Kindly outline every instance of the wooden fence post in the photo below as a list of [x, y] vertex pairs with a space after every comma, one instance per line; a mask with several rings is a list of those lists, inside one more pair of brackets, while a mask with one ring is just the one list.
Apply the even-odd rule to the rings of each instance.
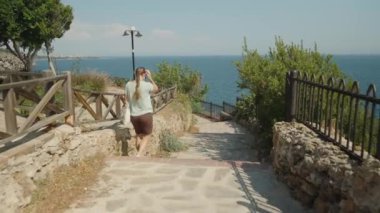
[[101, 120], [102, 118], [102, 94], [98, 94], [97, 98], [96, 99], [96, 120]]
[[115, 100], [116, 98], [116, 103], [115, 107], [116, 113], [117, 118], [121, 118], [121, 99], [120, 95], [116, 95]]
[[65, 119], [65, 122], [70, 125], [73, 126], [75, 125], [75, 111], [73, 99], [73, 94], [72, 85], [71, 72], [67, 70], [66, 75], [67, 77], [65, 82], [64, 83], [64, 109], [70, 113]]
[[6, 132], [10, 134], [16, 134], [17, 132], [17, 123], [15, 110], [16, 104], [16, 99], [14, 89], [8, 89], [10, 90], [5, 90], [3, 91], [4, 103], [4, 111], [6, 128]]

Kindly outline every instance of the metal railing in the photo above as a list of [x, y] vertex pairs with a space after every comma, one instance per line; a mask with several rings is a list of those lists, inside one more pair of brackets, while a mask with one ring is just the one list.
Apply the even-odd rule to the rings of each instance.
[[224, 101], [222, 103], [223, 111], [231, 115], [234, 115], [236, 111], [236, 106], [231, 104]]
[[204, 101], [200, 101], [201, 105], [201, 111], [199, 112], [198, 113], [202, 115], [213, 119], [220, 120], [221, 120], [221, 114], [224, 112], [229, 114], [230, 115], [234, 115], [235, 113], [236, 107], [233, 105], [223, 101], [222, 105], [220, 105], [210, 102]]
[[304, 124], [319, 134], [322, 138], [335, 144], [338, 146], [354, 159], [361, 161], [371, 155], [380, 159], [380, 99], [376, 97], [376, 89], [372, 83], [368, 88], [366, 94], [360, 94], [359, 83], [355, 81], [348, 87], [343, 79], [337, 81], [333, 78], [329, 78], [326, 83], [322, 75], [318, 80], [314, 75], [309, 77], [305, 74], [300, 74], [296, 71], [286, 73], [286, 120], [289, 121], [295, 120]]

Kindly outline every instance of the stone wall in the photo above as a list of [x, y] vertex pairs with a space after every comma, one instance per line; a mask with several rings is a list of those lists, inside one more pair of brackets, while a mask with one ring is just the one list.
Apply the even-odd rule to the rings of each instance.
[[[129, 126], [125, 126], [116, 121], [105, 123], [89, 124], [78, 127], [72, 127], [67, 125], [63, 125], [25, 143], [0, 154], [0, 204], [3, 212], [14, 212], [30, 203], [32, 193], [36, 188], [36, 182], [44, 179], [58, 167], [64, 165], [68, 165], [99, 153], [110, 155], [134, 155], [134, 138], [133, 140], [134, 130]], [[185, 110], [187, 107], [177, 101], [174, 101], [158, 113], [154, 115], [154, 126], [152, 139], [147, 150], [149, 156], [156, 153], [159, 147], [159, 137], [162, 131], [168, 130], [174, 133], [179, 134], [190, 127], [192, 115], [191, 111]]]
[[315, 209], [316, 212], [380, 212], [380, 162], [373, 158], [367, 159], [361, 164], [351, 159], [342, 151], [336, 146], [328, 142], [323, 141], [312, 131], [302, 124], [279, 122], [274, 125], [273, 148], [272, 152], [273, 162], [273, 167], [279, 178], [289, 186], [293, 191], [293, 195], [306, 205]]
[[19, 71], [23, 69], [24, 67], [23, 63], [16, 57], [9, 53], [3, 52], [1, 50], [0, 55], [0, 71]]

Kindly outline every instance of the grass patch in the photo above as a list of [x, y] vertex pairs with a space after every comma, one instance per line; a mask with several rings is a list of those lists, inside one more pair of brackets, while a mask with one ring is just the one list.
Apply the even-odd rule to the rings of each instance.
[[112, 76], [111, 79], [114, 86], [119, 87], [124, 89], [126, 84], [129, 80], [128, 78], [122, 77]]
[[39, 181], [37, 184], [37, 189], [33, 192], [31, 204], [30, 204], [22, 211], [25, 212], [47, 213], [54, 212], [62, 212], [66, 209], [76, 200], [86, 192], [88, 187], [95, 183], [98, 173], [104, 166], [105, 156], [101, 154], [97, 154], [73, 165], [63, 166], [54, 171], [52, 175], [45, 180]]
[[100, 92], [105, 91], [106, 87], [113, 84], [110, 78], [107, 74], [93, 71], [90, 72], [82, 73], [77, 73], [73, 74], [72, 79], [73, 87], [78, 88], [84, 90], [95, 91]]
[[176, 152], [183, 151], [187, 149], [187, 147], [183, 142], [179, 141], [177, 136], [172, 133], [168, 130], [164, 130], [160, 135], [160, 150], [166, 152]]

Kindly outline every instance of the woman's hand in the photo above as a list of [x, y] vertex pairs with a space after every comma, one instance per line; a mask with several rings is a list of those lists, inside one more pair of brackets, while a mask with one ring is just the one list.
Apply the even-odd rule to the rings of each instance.
[[151, 76], [151, 74], [150, 70], [146, 69], [145, 72], [146, 70], [146, 76], [153, 85], [153, 90], [154, 94], [156, 91], [157, 93], [159, 89], [158, 87], [154, 81]]
[[150, 80], [152, 80], [151, 74], [150, 70], [146, 69], [145, 71], [146, 73], [146, 77]]

